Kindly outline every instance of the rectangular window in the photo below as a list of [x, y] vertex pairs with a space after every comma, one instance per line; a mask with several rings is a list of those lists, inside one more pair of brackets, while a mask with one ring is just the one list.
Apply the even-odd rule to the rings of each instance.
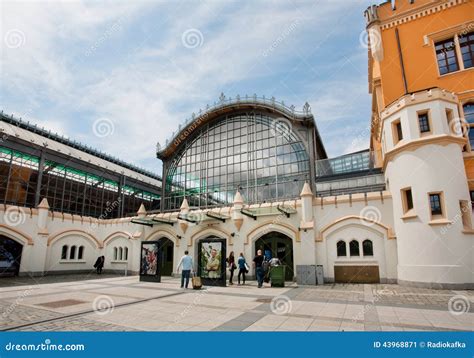
[[440, 75], [460, 70], [459, 69], [458, 61], [456, 55], [456, 51], [454, 38], [453, 38], [435, 43], [435, 47], [438, 66]]
[[430, 132], [430, 124], [428, 112], [421, 112], [423, 113], [418, 113], [418, 119], [419, 123], [420, 133], [425, 133]]
[[463, 131], [468, 130], [469, 134], [468, 134], [471, 151], [474, 151], [474, 103], [470, 102], [469, 102], [463, 105], [463, 107], [464, 117], [466, 122], [469, 127], [470, 128], [463, 128]]
[[413, 209], [413, 201], [412, 192], [411, 188], [406, 188], [401, 190], [402, 192], [402, 200], [403, 210], [404, 214]]
[[474, 190], [471, 190], [470, 193], [471, 201], [471, 205], [474, 210]]
[[439, 215], [443, 216], [442, 201], [442, 194], [440, 193], [431, 193], [430, 195], [429, 193], [430, 205], [431, 215], [434, 216]]
[[462, 59], [464, 66], [465, 69], [473, 67], [474, 57], [474, 32], [472, 32], [465, 35], [460, 35], [459, 38], [459, 44], [461, 52]]
[[392, 126], [393, 142], [394, 145], [399, 144], [397, 143], [403, 139], [403, 136], [401, 124], [400, 120], [395, 120], [397, 121], [392, 122]]
[[445, 110], [446, 114], [446, 118], [448, 129], [448, 134], [453, 134], [453, 130], [452, 125], [454, 124], [450, 122], [453, 120], [453, 111], [450, 109], [446, 108]]
[[461, 216], [462, 218], [463, 228], [467, 230], [471, 230], [472, 228], [471, 215], [471, 206], [467, 200], [461, 200], [460, 203]]

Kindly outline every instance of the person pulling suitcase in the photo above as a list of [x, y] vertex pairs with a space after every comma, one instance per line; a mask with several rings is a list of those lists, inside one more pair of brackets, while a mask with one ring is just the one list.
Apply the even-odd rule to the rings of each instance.
[[188, 288], [189, 281], [191, 272], [193, 269], [193, 260], [188, 251], [186, 250], [184, 255], [181, 258], [179, 263], [177, 267], [177, 272], [179, 273], [180, 268], [182, 265], [181, 284], [181, 288]]

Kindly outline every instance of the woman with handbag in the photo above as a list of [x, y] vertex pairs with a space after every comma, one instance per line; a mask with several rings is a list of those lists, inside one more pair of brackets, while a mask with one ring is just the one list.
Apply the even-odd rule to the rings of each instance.
[[248, 274], [248, 266], [242, 252], [240, 255], [238, 259], [238, 265], [239, 269], [238, 278], [238, 285], [240, 285], [240, 280], [242, 275], [243, 281], [243, 285], [245, 285], [245, 276], [247, 272]]
[[228, 264], [229, 270], [230, 272], [229, 285], [233, 285], [233, 279], [234, 271], [236, 268], [234, 253], [235, 252], [231, 251], [228, 258], [226, 260]]

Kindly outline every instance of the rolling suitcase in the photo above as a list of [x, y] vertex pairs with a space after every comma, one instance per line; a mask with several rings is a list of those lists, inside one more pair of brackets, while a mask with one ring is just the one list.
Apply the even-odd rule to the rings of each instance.
[[202, 288], [202, 285], [201, 278], [197, 276], [196, 277], [193, 273], [192, 279], [192, 283], [193, 289], [198, 290]]

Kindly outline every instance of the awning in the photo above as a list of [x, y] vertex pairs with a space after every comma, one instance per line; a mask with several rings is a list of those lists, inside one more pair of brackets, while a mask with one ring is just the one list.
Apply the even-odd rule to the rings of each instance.
[[130, 222], [137, 224], [151, 227], [155, 225], [169, 225], [173, 226], [176, 221], [174, 221], [170, 219], [155, 217], [148, 217], [144, 218], [133, 218]]
[[131, 222], [137, 224], [151, 227], [157, 223], [152, 220], [148, 219], [140, 219], [134, 218], [136, 219], [132, 219]]
[[277, 205], [253, 206], [241, 209], [241, 213], [256, 220], [258, 216], [271, 215], [279, 215], [284, 214], [289, 218], [291, 214], [298, 213], [295, 207], [291, 205], [279, 204]]
[[226, 221], [224, 220], [230, 219], [230, 216], [222, 214], [218, 212], [210, 210], [208, 211], [198, 211], [194, 212], [192, 211], [186, 214], [178, 214], [178, 218], [179, 220], [183, 220], [192, 223], [201, 223], [201, 222], [218, 220], [224, 222]]

